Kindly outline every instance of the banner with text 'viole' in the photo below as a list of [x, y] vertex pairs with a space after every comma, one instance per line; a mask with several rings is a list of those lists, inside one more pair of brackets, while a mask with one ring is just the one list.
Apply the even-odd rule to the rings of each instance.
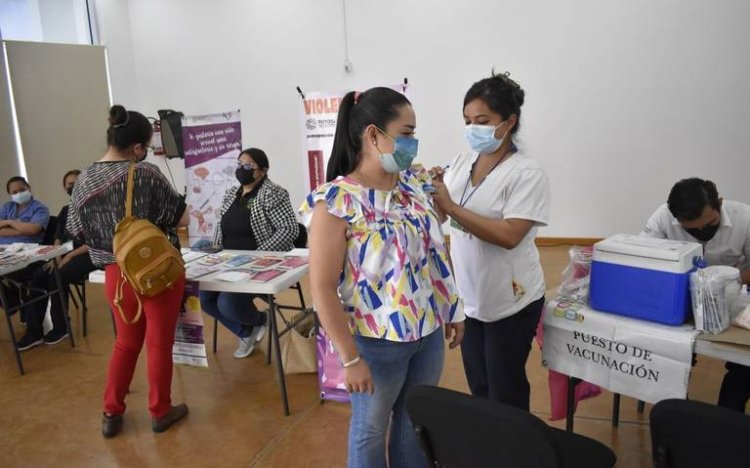
[[[336, 91], [332, 92], [326, 91], [307, 92], [302, 102], [302, 119], [301, 123], [303, 144], [303, 152], [305, 184], [308, 191], [312, 191], [325, 182], [326, 169], [333, 145], [340, 102], [348, 92]], [[388, 87], [402, 93], [408, 97], [409, 84], [399, 84]]]

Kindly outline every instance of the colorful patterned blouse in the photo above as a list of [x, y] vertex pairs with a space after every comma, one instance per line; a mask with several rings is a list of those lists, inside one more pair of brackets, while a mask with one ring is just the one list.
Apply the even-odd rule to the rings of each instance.
[[427, 172], [418, 167], [400, 173], [397, 186], [391, 192], [365, 188], [353, 179], [342, 177], [321, 186], [309, 195], [299, 211], [309, 229], [315, 204], [324, 201], [330, 213], [348, 222], [347, 255], [338, 290], [353, 332], [362, 336], [404, 342], [417, 340], [430, 334], [447, 322], [457, 322], [465, 319], [448, 259], [441, 225], [422, 186], [430, 182]]

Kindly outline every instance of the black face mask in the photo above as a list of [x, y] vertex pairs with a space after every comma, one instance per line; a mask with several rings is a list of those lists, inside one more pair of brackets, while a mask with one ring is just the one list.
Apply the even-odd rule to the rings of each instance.
[[69, 196], [72, 196], [73, 188], [72, 186], [67, 188], [66, 187], [66, 191]]
[[716, 223], [718, 224], [705, 226], [702, 228], [695, 228], [685, 229], [688, 233], [698, 240], [702, 242], [708, 242], [714, 237], [720, 226], [720, 223]]
[[245, 185], [250, 184], [255, 181], [254, 170], [247, 170], [241, 167], [240, 167], [235, 170], [235, 175], [240, 184]]

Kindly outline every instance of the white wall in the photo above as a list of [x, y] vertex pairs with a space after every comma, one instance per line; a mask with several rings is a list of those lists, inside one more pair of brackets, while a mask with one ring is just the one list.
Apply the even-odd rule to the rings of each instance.
[[[523, 148], [543, 162], [552, 180], [553, 212], [550, 226], [539, 233], [543, 236], [601, 236], [620, 231], [637, 231], [656, 206], [664, 201], [671, 185], [682, 177], [695, 175], [713, 179], [725, 197], [750, 202], [750, 134], [745, 110], [750, 107], [750, 56], [745, 49], [750, 40], [750, 1], [647, 0], [483, 1], [460, 2], [347, 0], [353, 74], [345, 74], [341, 1], [219, 0], [129, 0], [127, 15], [101, 15], [101, 4], [112, 4], [114, 0], [98, 1], [103, 42], [108, 46], [115, 100], [137, 96], [138, 108], [152, 115], [159, 108], [175, 108], [190, 115], [242, 109], [244, 145], [265, 148], [272, 161], [271, 177], [289, 189], [295, 204], [304, 197], [297, 84], [305, 90], [363, 88], [400, 81], [406, 75], [413, 86], [413, 102], [417, 113], [421, 160], [428, 165], [444, 163], [464, 148], [461, 103], [466, 89], [493, 69], [510, 71], [528, 92], [519, 135]], [[128, 24], [134, 65], [129, 66], [126, 40], [110, 41], [105, 31], [117, 31], [123, 40]]]
[[[137, 79], [133, 48], [132, 31], [136, 25], [131, 24], [129, 6], [128, 1], [116, 0], [96, 0], [95, 9], [100, 43], [106, 46], [108, 62], [110, 72], [109, 76], [113, 101], [128, 107], [138, 106]], [[104, 118], [108, 117], [105, 111]]]

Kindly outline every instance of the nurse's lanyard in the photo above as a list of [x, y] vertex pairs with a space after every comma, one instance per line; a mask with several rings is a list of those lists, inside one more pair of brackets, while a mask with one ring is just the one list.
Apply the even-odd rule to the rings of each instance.
[[496, 167], [510, 156], [517, 151], [514, 144], [503, 157], [494, 164], [490, 170], [473, 189], [466, 197], [466, 191], [471, 180], [474, 169], [480, 155], [479, 154], [471, 167], [470, 173], [464, 188], [462, 194], [459, 204], [462, 208], [469, 200], [479, 188], [489, 175], [494, 171]]

